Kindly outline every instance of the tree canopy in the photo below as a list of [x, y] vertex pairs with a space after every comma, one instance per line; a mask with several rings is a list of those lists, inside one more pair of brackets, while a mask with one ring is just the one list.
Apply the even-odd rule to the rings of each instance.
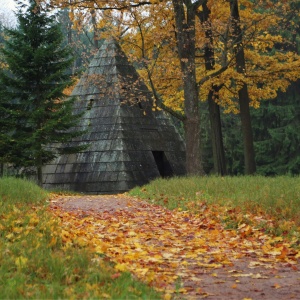
[[[201, 162], [194, 164], [200, 148], [196, 145], [199, 132], [194, 128], [199, 126], [200, 122], [197, 118], [199, 100], [206, 101], [212, 87], [218, 87], [214, 97], [216, 103], [225, 108], [225, 112], [239, 113], [243, 102], [238, 101], [242, 86], [247, 86], [248, 101], [250, 106], [258, 108], [262, 100], [275, 98], [278, 91], [285, 91], [289, 85], [299, 77], [299, 55], [288, 48], [282, 49], [275, 46], [286, 42], [278, 29], [278, 24], [284, 24], [286, 28], [294, 26], [288, 22], [292, 12], [298, 7], [296, 1], [270, 1], [266, 0], [214, 1], [207, 0], [189, 1], [96, 1], [61, 1], [51, 0], [51, 5], [58, 7], [70, 7], [71, 11], [70, 15], [75, 27], [80, 27], [86, 20], [92, 9], [96, 15], [98, 28], [105, 29], [101, 34], [103, 37], [112, 35], [120, 41], [127, 54], [136, 62], [141, 74], [156, 96], [156, 104], [166, 108], [185, 121], [188, 153], [196, 151], [190, 158], [196, 168], [201, 169]], [[214, 68], [206, 69], [208, 60], [204, 61], [208, 43], [213, 51]], [[235, 1], [239, 8], [239, 18], [235, 21], [240, 31], [234, 30], [232, 10]], [[238, 68], [236, 61], [242, 50], [245, 62]], [[200, 21], [205, 11], [209, 13], [209, 19]], [[189, 138], [193, 145], [189, 148]]]
[[[299, 23], [297, 19], [299, 4], [297, 0], [286, 1], [264, 0], [234, 0], [214, 1], [210, 0], [160, 1], [132, 1], [98, 0], [80, 1], [58, 0], [37, 0], [54, 8], [69, 8], [74, 28], [82, 29], [90, 21], [95, 39], [112, 36], [119, 41], [123, 49], [135, 64], [145, 81], [152, 90], [156, 100], [156, 105], [168, 111], [184, 122], [187, 151], [187, 168], [189, 173], [203, 174], [201, 150], [203, 146], [200, 137], [201, 121], [199, 117], [199, 109], [200, 101], [208, 101], [216, 107], [210, 110], [210, 114], [218, 114], [220, 106], [225, 113], [240, 114], [245, 144], [249, 141], [249, 147], [253, 147], [253, 142], [247, 134], [250, 130], [251, 122], [249, 107], [259, 108], [262, 101], [275, 98], [279, 92], [285, 92], [291, 83], [299, 78], [300, 63], [299, 54], [295, 50], [299, 41]], [[245, 113], [241, 111], [245, 103], [249, 121], [245, 122]], [[220, 126], [219, 118], [211, 118], [212, 122], [219, 122], [211, 126]], [[216, 139], [223, 139], [216, 129]], [[250, 157], [244, 150], [245, 162]], [[243, 52], [243, 64], [238, 62]], [[250, 172], [255, 171], [255, 166], [250, 166]], [[243, 87], [247, 87], [244, 93], [240, 93]], [[248, 165], [256, 164], [252, 160]]]

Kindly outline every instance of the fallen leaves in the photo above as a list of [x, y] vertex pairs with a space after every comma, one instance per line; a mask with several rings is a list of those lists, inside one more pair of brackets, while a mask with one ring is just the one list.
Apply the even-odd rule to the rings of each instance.
[[[256, 259], [249, 262], [249, 268], [267, 267], [279, 261], [294, 265], [300, 254], [281, 238], [274, 238], [257, 229], [249, 224], [241, 223], [236, 230], [232, 229], [225, 230], [223, 224], [217, 220], [216, 214], [206, 207], [200, 214], [192, 214], [187, 211], [176, 210], [170, 211], [162, 207], [143, 203], [137, 204], [128, 202], [128, 209], [117, 210], [112, 213], [105, 211], [99, 213], [78, 211], [68, 212], [55, 207], [51, 212], [61, 219], [61, 230], [62, 240], [66, 247], [91, 247], [95, 253], [103, 253], [115, 263], [116, 276], [124, 271], [129, 271], [141, 280], [150, 284], [160, 291], [165, 291], [165, 299], [170, 299], [172, 294], [176, 292], [184, 294], [192, 290], [196, 291], [201, 280], [201, 272], [211, 272], [211, 277], [218, 277], [216, 270], [228, 266], [234, 266], [235, 261], [243, 257], [252, 257]], [[244, 273], [234, 271], [227, 276], [236, 278], [247, 277], [254, 279], [265, 279], [269, 277], [259, 273]], [[175, 282], [187, 277], [192, 286], [175, 288]], [[237, 289], [238, 280], [231, 287]], [[201, 297], [205, 297], [206, 293], [202, 292]]]
[[27, 266], [28, 258], [21, 256], [20, 256], [15, 259], [15, 263], [18, 269], [19, 268], [25, 268]]
[[249, 273], [250, 274], [236, 273], [238, 274], [229, 275], [232, 277], [249, 277], [253, 279], [266, 279], [269, 277], [259, 274], [258, 272], [257, 274]]
[[115, 269], [119, 271], [123, 271], [121, 272], [127, 271], [127, 267], [125, 263], [118, 263], [115, 265]]

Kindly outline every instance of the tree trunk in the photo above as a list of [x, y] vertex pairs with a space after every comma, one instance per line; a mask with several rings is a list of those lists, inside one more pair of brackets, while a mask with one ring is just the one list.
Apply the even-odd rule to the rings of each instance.
[[[39, 140], [35, 142], [38, 143], [38, 144], [35, 150], [35, 165], [37, 173], [37, 182], [38, 186], [43, 187], [43, 178], [42, 169], [43, 165], [42, 150], [42, 142], [43, 141]], [[42, 122], [40, 122], [39, 127], [40, 128], [42, 128]]]
[[36, 156], [36, 163], [37, 179], [37, 184], [41, 187], [43, 187], [43, 179], [42, 168], [43, 164], [41, 154], [40, 156], [41, 150], [41, 145], [38, 150], [38, 152]]
[[242, 130], [244, 147], [245, 170], [245, 174], [248, 175], [254, 174], [256, 171], [255, 154], [254, 150], [253, 135], [252, 129], [250, 112], [249, 103], [249, 96], [247, 86], [245, 83], [244, 85], [239, 91], [239, 97], [240, 113]]
[[95, 9], [91, 9], [90, 11], [91, 17], [94, 33], [93, 39], [94, 41], [94, 46], [97, 50], [99, 47], [99, 42], [98, 31], [96, 17], [96, 13]]
[[[227, 175], [226, 165], [225, 154], [223, 142], [220, 111], [219, 105], [215, 102], [214, 97], [216, 97], [219, 89], [220, 88], [214, 85], [213, 84], [212, 89], [209, 93], [207, 101], [208, 101], [210, 122], [211, 126], [211, 140], [212, 144], [213, 154], [214, 169], [217, 174], [222, 175]], [[215, 61], [213, 45], [213, 38], [211, 24], [209, 17], [211, 12], [207, 6], [207, 1], [202, 4], [202, 12], [198, 11], [197, 14], [205, 31], [205, 34], [207, 41], [205, 45], [204, 51], [205, 67], [207, 71], [213, 70], [215, 65]]]
[[37, 169], [37, 184], [41, 187], [43, 187], [42, 170], [42, 167], [40, 166], [38, 166]]
[[196, 79], [195, 60], [195, 8], [193, 4], [186, 5], [186, 11], [182, 0], [173, 0], [174, 13], [175, 19], [177, 45], [181, 66], [181, 70], [183, 78], [184, 100], [184, 107], [186, 119], [185, 124], [186, 152], [186, 167], [188, 175], [203, 175], [204, 173], [201, 158], [200, 135], [199, 101], [198, 90]]
[[196, 76], [191, 70], [192, 66], [189, 64], [183, 68], [183, 72], [184, 98], [185, 114], [186, 118], [185, 123], [186, 155], [186, 163], [187, 173], [190, 175], [203, 175], [204, 171], [202, 165], [201, 157], [200, 132], [200, 123], [199, 108], [198, 89], [196, 83]]
[[[200, 145], [200, 124], [199, 111], [198, 107], [188, 109], [189, 112], [186, 111], [186, 118], [184, 122], [185, 135], [186, 147], [186, 167], [188, 175], [203, 175], [204, 171], [202, 167]], [[186, 97], [185, 101], [185, 105], [192, 106], [192, 101], [193, 101], [192, 97]], [[186, 96], [186, 91], [185, 94]]]
[[[245, 174], [254, 174], [256, 171], [255, 155], [253, 141], [253, 137], [249, 104], [249, 96], [247, 84], [244, 83], [242, 87], [238, 92], [242, 130], [244, 146], [245, 172]], [[236, 64], [237, 72], [243, 74], [245, 73], [246, 69], [245, 59], [243, 45], [242, 32], [240, 24], [240, 18], [239, 13], [238, 0], [230, 0], [231, 21], [233, 36], [236, 45], [235, 49], [236, 59]]]
[[220, 109], [219, 105], [216, 104], [214, 98], [213, 100], [214, 94], [218, 92], [213, 90], [209, 92], [208, 99], [209, 113], [211, 128], [211, 139], [212, 143], [213, 155], [214, 169], [217, 174], [223, 176], [227, 174], [225, 155], [222, 132], [221, 122]]
[[3, 177], [4, 175], [4, 163], [0, 163], [0, 177]]
[[[66, 29], [67, 27], [67, 37], [68, 45], [72, 48], [74, 46], [73, 43], [73, 38], [72, 23], [69, 17], [68, 16], [66, 23], [67, 21]], [[75, 75], [76, 71], [76, 61], [77, 61], [75, 58], [73, 63], [72, 70], [72, 75]]]

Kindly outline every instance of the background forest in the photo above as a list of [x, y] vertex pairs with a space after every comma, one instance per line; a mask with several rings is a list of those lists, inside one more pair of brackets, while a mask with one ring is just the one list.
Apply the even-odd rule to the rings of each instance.
[[[157, 109], [163, 109], [172, 115], [179, 131], [186, 137], [188, 157], [195, 150], [200, 158], [199, 164], [195, 163], [196, 171], [188, 168], [188, 172], [196, 174], [207, 173], [228, 174], [232, 175], [257, 173], [263, 175], [299, 174], [300, 166], [300, 72], [300, 3], [296, 1], [188, 1], [121, 1], [81, 1], [79, 5], [74, 1], [53, 1], [45, 1], [50, 9], [58, 9], [57, 19], [65, 38], [64, 44], [71, 45], [76, 59], [68, 72], [75, 78], [79, 77], [87, 64], [104, 39], [112, 36], [118, 40], [122, 47], [154, 94]], [[0, 42], [3, 47], [6, 38], [4, 28], [15, 26], [2, 16], [0, 22]], [[248, 103], [253, 151], [251, 147], [251, 136], [245, 134], [245, 114], [242, 103]], [[187, 86], [195, 76], [196, 103], [187, 99], [192, 93]], [[193, 131], [201, 137], [197, 142], [191, 134], [191, 123], [196, 124], [198, 129]], [[251, 160], [252, 153], [256, 159]], [[241, 91], [247, 92], [242, 96]], [[196, 159], [191, 156], [188, 160]], [[193, 141], [192, 147], [189, 141]]]
[[[261, 102], [259, 109], [252, 108], [251, 111], [256, 159], [257, 173], [263, 175], [269, 176], [289, 174], [299, 174], [300, 170], [300, 81], [298, 80], [289, 87], [286, 92], [280, 93], [274, 99]], [[243, 152], [242, 138], [240, 128], [240, 120], [238, 114], [228, 113], [223, 113], [222, 118], [222, 125], [225, 151], [228, 174], [233, 175], [240, 175], [244, 173]], [[204, 166], [207, 173], [214, 169], [211, 155], [210, 130], [209, 126], [203, 126], [203, 137], [206, 142], [205, 147], [203, 152], [205, 165]], [[207, 120], [207, 125], [209, 125], [206, 103], [203, 103], [202, 118]]]

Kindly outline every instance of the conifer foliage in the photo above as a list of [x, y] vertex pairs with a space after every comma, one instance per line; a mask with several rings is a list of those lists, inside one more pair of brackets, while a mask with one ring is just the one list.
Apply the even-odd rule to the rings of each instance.
[[[1, 113], [0, 132], [0, 155], [3, 161], [12, 163], [17, 166], [28, 167], [35, 167], [40, 185], [42, 184], [42, 166], [55, 157], [56, 153], [48, 146], [53, 143], [64, 143], [83, 133], [71, 129], [76, 125], [81, 115], [72, 115], [72, 108], [75, 99], [65, 97], [64, 90], [73, 84], [71, 77], [66, 71], [72, 64], [73, 60], [70, 49], [62, 46], [63, 36], [53, 14], [49, 13], [43, 6], [37, 4], [35, 0], [30, 0], [28, 6], [24, 6], [20, 2], [17, 17], [19, 26], [15, 29], [7, 29], [6, 32], [9, 38], [1, 51], [8, 68], [0, 72], [0, 109]], [[81, 148], [67, 147], [61, 147], [58, 152], [62, 153], [66, 152], [70, 153], [79, 152]]]

